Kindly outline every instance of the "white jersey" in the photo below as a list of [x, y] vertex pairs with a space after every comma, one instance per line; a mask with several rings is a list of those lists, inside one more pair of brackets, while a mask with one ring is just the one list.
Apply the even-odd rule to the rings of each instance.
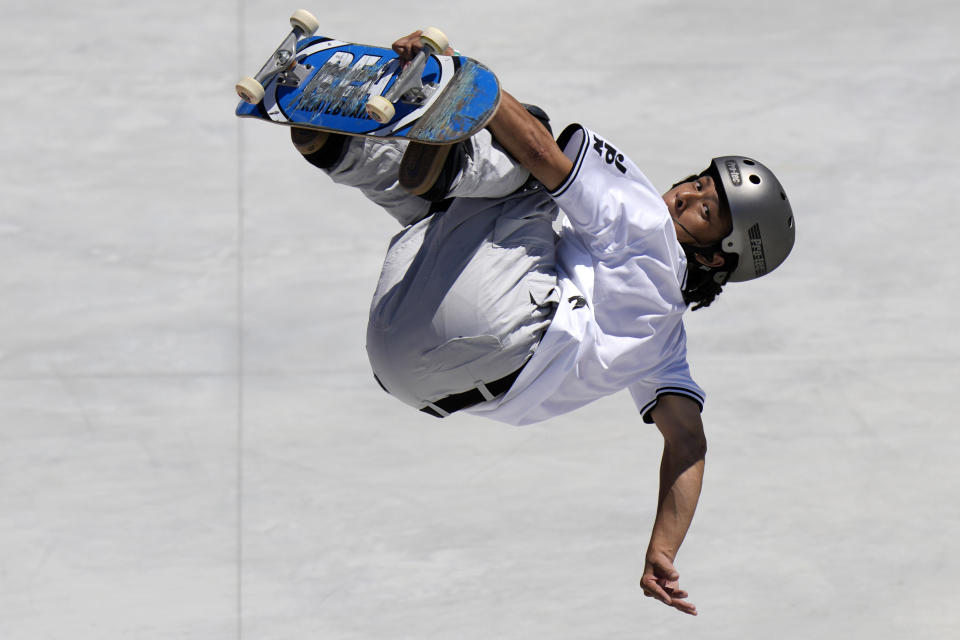
[[704, 393], [691, 377], [686, 359], [686, 337], [681, 317], [686, 309], [681, 293], [687, 267], [685, 255], [676, 237], [672, 220], [662, 197], [633, 162], [597, 134], [575, 124], [561, 135], [561, 146], [575, 165], [569, 177], [551, 195], [566, 215], [557, 248], [557, 273], [561, 299], [556, 314], [528, 363], [507, 394], [464, 411], [515, 425], [541, 421], [570, 411], [621, 390], [628, 388], [644, 420], [651, 423], [650, 412], [661, 395], [676, 394], [687, 396], [703, 407]]

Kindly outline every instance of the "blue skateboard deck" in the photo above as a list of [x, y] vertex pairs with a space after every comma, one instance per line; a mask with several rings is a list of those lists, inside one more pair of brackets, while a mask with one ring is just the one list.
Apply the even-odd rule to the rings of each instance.
[[401, 72], [401, 61], [391, 49], [355, 44], [324, 37], [306, 37], [297, 42], [296, 53], [297, 68], [300, 78], [293, 81], [276, 76], [264, 85], [265, 95], [259, 104], [239, 103], [236, 116], [255, 118], [279, 124], [361, 136], [408, 139], [430, 144], [450, 144], [466, 139], [481, 130], [494, 114], [501, 98], [499, 84], [494, 74], [479, 62], [460, 56], [430, 55], [422, 72], [422, 90], [406, 95], [394, 103], [395, 115], [389, 122], [381, 124], [366, 114], [368, 97], [387, 94]]

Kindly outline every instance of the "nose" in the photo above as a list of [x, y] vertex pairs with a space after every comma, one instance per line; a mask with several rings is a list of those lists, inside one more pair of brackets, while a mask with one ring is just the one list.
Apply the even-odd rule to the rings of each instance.
[[682, 210], [688, 206], [689, 206], [690, 202], [696, 200], [702, 196], [701, 192], [699, 192], [692, 186], [682, 186], [677, 193], [676, 205], [678, 210]]

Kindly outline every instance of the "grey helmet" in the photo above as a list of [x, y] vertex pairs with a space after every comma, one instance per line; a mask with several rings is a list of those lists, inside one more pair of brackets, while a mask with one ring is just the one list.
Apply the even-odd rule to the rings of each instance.
[[738, 263], [727, 280], [733, 282], [750, 280], [760, 277], [773, 270], [787, 258], [795, 242], [795, 227], [791, 206], [780, 183], [772, 172], [761, 163], [743, 156], [725, 156], [712, 159], [712, 170], [720, 179], [723, 193], [730, 211], [732, 220], [732, 230], [721, 242], [721, 250], [738, 256]]

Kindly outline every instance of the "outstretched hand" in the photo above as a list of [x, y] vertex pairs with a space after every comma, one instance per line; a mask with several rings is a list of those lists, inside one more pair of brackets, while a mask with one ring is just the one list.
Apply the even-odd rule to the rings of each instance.
[[697, 615], [696, 606], [687, 601], [688, 593], [679, 588], [679, 575], [670, 559], [666, 554], [650, 551], [647, 555], [644, 574], [641, 580], [641, 586], [646, 596], [655, 598], [663, 603], [689, 615]]

